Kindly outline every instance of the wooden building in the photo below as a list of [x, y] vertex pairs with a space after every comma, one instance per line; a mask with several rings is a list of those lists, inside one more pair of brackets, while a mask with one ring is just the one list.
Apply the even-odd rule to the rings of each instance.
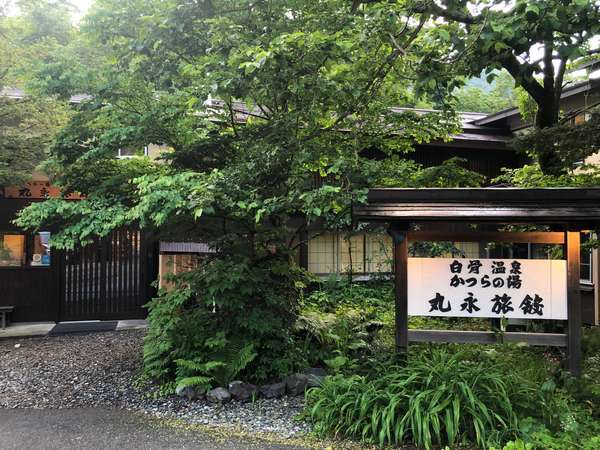
[[47, 245], [52, 229], [33, 234], [19, 229], [13, 223], [18, 211], [34, 202], [40, 202], [49, 197], [58, 195], [58, 190], [49, 183], [48, 179], [38, 174], [26, 185], [18, 188], [8, 187], [0, 190], [0, 306], [15, 306], [10, 320], [20, 322], [84, 320], [136, 319], [145, 317], [146, 313], [142, 306], [154, 295], [150, 283], [156, 278], [157, 268], [156, 248], [153, 241], [135, 229], [124, 229], [113, 232], [110, 236], [84, 248], [78, 248], [68, 251], [51, 251]]
[[[43, 243], [48, 235], [30, 235], [18, 230], [12, 222], [17, 212], [28, 204], [57, 194], [45, 178], [33, 180], [28, 186], [0, 188], [0, 305], [16, 305], [13, 320], [20, 321], [134, 318], [146, 316], [142, 307], [153, 294], [149, 283], [160, 275], [163, 280], [166, 274], [188, 269], [201, 254], [196, 247], [182, 253], [181, 246], [165, 244], [159, 257], [158, 245], [135, 230], [121, 230], [89, 247], [68, 252], [48, 252]], [[495, 114], [461, 113], [462, 131], [449, 140], [416, 145], [410, 157], [426, 167], [438, 165], [454, 156], [466, 159], [466, 167], [482, 174], [489, 180], [500, 174], [501, 168], [520, 167], [524, 161], [512, 149], [510, 143], [514, 135], [531, 124], [523, 122], [517, 108], [512, 108]], [[368, 277], [373, 273], [389, 273], [391, 269], [392, 242], [386, 233], [327, 233], [317, 232], [301, 249], [299, 260], [306, 268], [321, 276], [351, 271], [358, 278]], [[600, 265], [598, 251], [582, 253], [582, 284], [584, 321], [599, 323]], [[600, 98], [600, 85], [591, 80], [565, 89], [561, 105], [568, 111], [585, 116], [585, 109]], [[490, 248], [474, 242], [455, 242], [454, 247], [467, 257], [485, 255], [496, 257], [504, 252], [530, 258], [545, 258], [543, 246], [517, 245], [510, 248]], [[149, 145], [144, 154], [157, 155], [161, 149]], [[245, 121], [242, 104], [238, 121]], [[429, 110], [411, 110], [419, 114], [427, 114]], [[78, 103], [86, 98], [82, 97], [72, 100]], [[136, 157], [121, 153], [118, 157]]]

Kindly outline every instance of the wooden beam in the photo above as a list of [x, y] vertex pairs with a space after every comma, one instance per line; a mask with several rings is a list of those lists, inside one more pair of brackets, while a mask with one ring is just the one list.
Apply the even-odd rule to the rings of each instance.
[[508, 332], [500, 334], [489, 331], [437, 330], [408, 330], [408, 337], [410, 342], [460, 343], [496, 344], [501, 342], [524, 343], [537, 346], [548, 346], [567, 347], [567, 335], [563, 334], [545, 333], [532, 333]]
[[423, 202], [430, 203], [435, 202], [439, 203], [448, 202], [483, 202], [495, 204], [503, 204], [513, 202], [546, 205], [564, 204], [571, 205], [581, 203], [597, 204], [600, 200], [600, 188], [371, 188], [368, 194], [368, 203], [388, 203], [405, 202], [418, 203]]
[[409, 342], [423, 342], [446, 343], [472, 343], [493, 344], [497, 343], [496, 335], [492, 332], [480, 331], [467, 331], [445, 330], [408, 330]]
[[408, 236], [409, 242], [422, 241], [439, 241], [462, 242], [497, 242], [520, 243], [549, 244], [564, 244], [565, 240], [564, 233], [560, 232], [485, 232], [481, 231], [463, 232], [448, 232], [426, 231], [409, 231]]
[[573, 224], [578, 226], [600, 224], [600, 208], [597, 204], [589, 205], [548, 205], [506, 204], [492, 205], [484, 203], [449, 203], [443, 204], [421, 203], [373, 203], [368, 205], [354, 206], [353, 215], [355, 221], [393, 221], [416, 222], [439, 221], [477, 223], [511, 223], [534, 224]]
[[581, 373], [582, 352], [581, 348], [582, 322], [582, 315], [580, 285], [580, 231], [566, 231], [566, 238], [567, 281], [567, 293], [568, 339], [568, 368], [572, 375], [579, 377]]
[[394, 275], [395, 297], [395, 336], [396, 352], [399, 354], [405, 354], [408, 350], [408, 248], [408, 242], [407, 235], [408, 225], [400, 223], [392, 223], [388, 232], [392, 237], [394, 245]]

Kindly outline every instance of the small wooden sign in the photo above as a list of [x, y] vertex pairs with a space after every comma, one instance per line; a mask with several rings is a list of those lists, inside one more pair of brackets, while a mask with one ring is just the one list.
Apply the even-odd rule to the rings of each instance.
[[[0, 187], [0, 198], [6, 198], [27, 199], [36, 200], [50, 198], [57, 198], [61, 197], [61, 192], [59, 188], [53, 185], [48, 181], [31, 181], [20, 187], [11, 186], [7, 187]], [[72, 193], [64, 196], [69, 199], [82, 199], [83, 197], [77, 193]]]

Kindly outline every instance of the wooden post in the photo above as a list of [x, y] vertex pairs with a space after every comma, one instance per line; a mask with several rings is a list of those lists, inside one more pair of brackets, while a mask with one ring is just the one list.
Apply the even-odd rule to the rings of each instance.
[[308, 270], [309, 263], [309, 259], [308, 250], [309, 250], [308, 239], [309, 235], [305, 225], [301, 229], [298, 234], [298, 238], [300, 242], [299, 245], [299, 265], [304, 269]]
[[[592, 324], [596, 326], [600, 325], [600, 259], [599, 257], [600, 253], [597, 249], [593, 249], [592, 256], [592, 270], [593, 272], [592, 277], [594, 285], [594, 306], [593, 311], [594, 311]], [[593, 236], [597, 239], [598, 235]]]
[[403, 223], [392, 223], [390, 227], [389, 232], [393, 240], [394, 246], [394, 262], [395, 304], [395, 341], [397, 354], [405, 354], [408, 350], [408, 294], [407, 275], [408, 253], [408, 241], [407, 237], [408, 225]]
[[581, 374], [581, 368], [582, 354], [581, 349], [582, 319], [580, 285], [580, 233], [577, 231], [566, 231], [566, 237], [567, 285], [567, 303], [568, 325], [567, 335], [568, 343], [568, 368], [572, 375], [579, 377]]
[[54, 321], [59, 322], [60, 320], [62, 299], [66, 292], [67, 287], [65, 282], [66, 272], [66, 259], [67, 251], [65, 250], [52, 249], [51, 258], [51, 266], [50, 270], [52, 271], [54, 283], [53, 296], [54, 297], [53, 312]]

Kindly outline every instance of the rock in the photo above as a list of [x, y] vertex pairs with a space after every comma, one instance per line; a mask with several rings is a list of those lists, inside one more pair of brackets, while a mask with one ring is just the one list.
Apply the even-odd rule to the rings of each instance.
[[240, 401], [246, 401], [250, 400], [257, 395], [258, 391], [257, 386], [252, 384], [239, 381], [234, 381], [229, 384], [229, 392], [233, 399]]
[[303, 371], [303, 374], [308, 377], [307, 387], [319, 387], [322, 383], [327, 374], [326, 370], [321, 368], [308, 368]]
[[264, 385], [260, 387], [259, 391], [262, 396], [268, 399], [279, 398], [285, 395], [286, 385], [285, 381]]
[[184, 387], [177, 387], [176, 390], [176, 395], [180, 397], [187, 398], [188, 401], [192, 401], [197, 399], [201, 399], [203, 397], [202, 393], [198, 392], [193, 386], [188, 386]]
[[209, 402], [214, 403], [228, 403], [231, 399], [231, 395], [228, 390], [224, 388], [218, 387], [207, 392], [206, 397]]
[[285, 382], [287, 391], [289, 395], [295, 396], [304, 394], [308, 386], [309, 377], [304, 374], [297, 373], [289, 376], [285, 378]]

